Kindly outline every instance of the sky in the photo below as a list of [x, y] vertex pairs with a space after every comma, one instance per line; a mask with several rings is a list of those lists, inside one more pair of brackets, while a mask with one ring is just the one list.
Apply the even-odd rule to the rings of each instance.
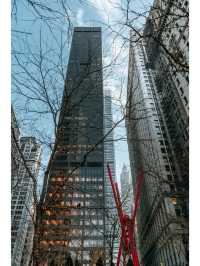
[[[104, 90], [108, 89], [111, 90], [113, 99], [113, 119], [115, 123], [121, 116], [122, 107], [125, 102], [127, 85], [129, 44], [128, 40], [129, 36], [129, 27], [124, 27], [123, 23], [125, 23], [127, 14], [121, 10], [126, 7], [126, 0], [112, 0], [114, 1], [104, 0], [73, 1], [67, 0], [68, 9], [68, 13], [73, 26], [98, 26], [102, 27], [102, 40], [104, 75]], [[12, 67], [13, 73], [27, 82], [27, 77], [21, 73], [21, 69], [17, 67], [15, 55], [21, 60], [22, 65], [29, 69], [34, 77], [36, 77], [36, 70], [34, 64], [27, 63], [27, 59], [38, 57], [39, 49], [42, 45], [43, 51], [48, 51], [53, 62], [46, 61], [48, 65], [59, 63], [57, 54], [58, 48], [58, 40], [60, 40], [62, 31], [62, 38], [65, 39], [65, 54], [63, 55], [64, 67], [64, 72], [66, 71], [71, 42], [71, 33], [68, 33], [68, 21], [65, 17], [60, 20], [60, 12], [64, 10], [53, 0], [49, 0], [48, 7], [56, 10], [56, 15], [58, 19], [52, 20], [48, 11], [45, 14], [47, 18], [45, 23], [39, 19], [35, 10], [28, 5], [26, 0], [17, 1], [17, 6], [13, 8], [12, 27], [12, 54], [13, 52]], [[38, 135], [35, 133], [40, 127], [41, 131], [37, 134], [43, 134], [45, 139], [50, 139], [53, 126], [50, 122], [51, 118], [48, 114], [35, 118], [34, 124], [27, 119], [30, 108], [30, 106], [42, 111], [44, 106], [36, 106], [33, 101], [26, 103], [23, 97], [16, 96], [15, 92], [16, 88], [14, 79], [12, 87], [12, 101], [16, 111], [20, 127], [23, 135]], [[124, 162], [129, 168], [129, 159], [127, 143], [125, 139], [115, 142], [116, 174], [118, 182], [120, 175]], [[147, 6], [144, 6], [143, 1], [131, 1], [132, 5], [130, 9], [137, 11], [148, 10], [149, 6], [148, 1], [145, 2]], [[126, 132], [124, 122], [114, 130], [114, 139], [122, 138], [126, 138]], [[60, 99], [61, 99], [63, 88], [63, 81], [58, 77], [56, 81], [57, 92]], [[43, 165], [47, 164], [49, 152], [45, 147], [43, 150]], [[134, 22], [139, 27], [143, 24], [143, 18]], [[26, 115], [21, 109], [26, 106]], [[130, 15], [130, 20], [135, 18], [131, 13]], [[104, 67], [112, 63], [112, 67]], [[39, 12], [42, 10], [37, 7]], [[51, 96], [54, 97], [53, 91]], [[40, 1], [44, 3], [48, 1]]]

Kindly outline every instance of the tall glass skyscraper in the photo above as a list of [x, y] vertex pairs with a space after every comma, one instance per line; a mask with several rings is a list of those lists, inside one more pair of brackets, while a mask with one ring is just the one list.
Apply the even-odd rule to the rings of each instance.
[[105, 233], [104, 200], [104, 152], [103, 137], [104, 133], [103, 126], [103, 98], [102, 65], [101, 28], [93, 27], [76, 27], [74, 30], [68, 66], [66, 81], [58, 127], [55, 148], [50, 160], [47, 173], [45, 177], [43, 190], [41, 198], [41, 208], [37, 220], [38, 224], [34, 250], [35, 254], [35, 265], [43, 264], [64, 266], [73, 261], [78, 265], [91, 265], [95, 264], [97, 260], [104, 259]]

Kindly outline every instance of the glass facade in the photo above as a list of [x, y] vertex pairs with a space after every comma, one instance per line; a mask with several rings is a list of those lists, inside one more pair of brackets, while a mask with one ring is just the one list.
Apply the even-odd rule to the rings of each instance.
[[101, 28], [77, 27], [74, 30], [68, 66], [66, 81], [58, 127], [54, 152], [49, 163], [49, 171], [45, 178], [41, 201], [42, 210], [41, 214], [38, 218], [39, 227], [36, 235], [36, 243], [35, 266], [38, 263], [48, 263], [48, 265], [65, 265], [68, 260], [76, 261], [81, 265], [93, 265], [99, 257], [104, 257], [105, 220], [104, 213], [104, 169], [103, 120], [103, 95], [102, 72]]

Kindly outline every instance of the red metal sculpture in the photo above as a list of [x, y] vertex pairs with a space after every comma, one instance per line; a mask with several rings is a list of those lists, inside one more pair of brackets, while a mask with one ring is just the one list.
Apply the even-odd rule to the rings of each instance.
[[140, 172], [137, 177], [136, 182], [134, 197], [135, 201], [133, 206], [132, 207], [131, 217], [125, 213], [123, 209], [117, 182], [113, 182], [111, 170], [108, 163], [107, 167], [110, 181], [115, 201], [121, 228], [121, 234], [119, 247], [117, 261], [117, 266], [121, 265], [120, 264], [120, 259], [122, 254], [123, 258], [123, 265], [125, 266], [126, 264], [126, 260], [127, 256], [131, 257], [133, 262], [134, 266], [140, 266], [137, 249], [135, 241], [135, 230], [134, 232], [135, 225], [136, 215], [139, 204], [141, 192], [141, 187], [143, 182], [144, 176], [143, 171]]

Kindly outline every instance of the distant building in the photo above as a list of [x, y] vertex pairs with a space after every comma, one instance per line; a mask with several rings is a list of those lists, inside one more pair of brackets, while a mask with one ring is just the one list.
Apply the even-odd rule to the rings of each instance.
[[112, 109], [112, 105], [111, 92], [107, 90], [106, 92], [105, 90], [104, 101], [104, 135], [108, 134], [104, 141], [104, 149], [105, 169], [105, 182], [104, 187], [105, 185], [105, 201], [106, 207], [111, 208], [111, 212], [113, 211], [112, 209], [115, 205], [114, 199], [110, 182], [106, 165], [109, 164], [110, 168], [111, 168], [113, 180], [114, 180], [116, 179], [115, 174], [115, 165], [114, 144], [113, 132], [112, 128], [113, 126]]
[[130, 178], [129, 172], [127, 166], [124, 164], [122, 169], [120, 177], [121, 189], [121, 195], [123, 204], [123, 208], [126, 212], [127, 214], [131, 215], [131, 212], [133, 204], [133, 191], [132, 182]]
[[136, 178], [141, 168], [144, 173], [144, 180], [141, 193], [140, 207], [137, 216], [137, 240], [139, 244], [140, 258], [144, 266], [151, 265], [187, 265], [187, 255], [184, 246], [184, 237], [187, 232], [184, 228], [184, 220], [180, 219], [178, 213], [180, 206], [177, 190], [175, 184], [176, 175], [172, 159], [169, 150], [169, 141], [166, 134], [164, 124], [165, 122], [159, 97], [158, 96], [152, 73], [145, 64], [147, 56], [144, 44], [143, 42], [134, 43], [134, 39], [131, 39], [129, 55], [128, 86], [128, 90], [127, 94], [128, 100], [126, 118], [127, 135], [133, 188], [135, 186]]
[[36, 179], [38, 173], [40, 161], [41, 152], [41, 148], [39, 144], [37, 144], [35, 138], [31, 137], [23, 137], [19, 138], [19, 129], [17, 125], [13, 109], [12, 111], [11, 118], [12, 124], [11, 123], [12, 130], [11, 138], [12, 142], [11, 150], [12, 158], [12, 165], [11, 178], [11, 182], [12, 186], [11, 191], [11, 240], [12, 266], [24, 265], [22, 266], [28, 265], [30, 257], [32, 251], [33, 237], [33, 222], [34, 216], [33, 193], [33, 183], [32, 174]]
[[110, 252], [112, 248], [113, 255], [113, 262], [116, 262], [118, 249], [118, 242], [117, 235], [119, 228], [115, 226], [115, 222], [118, 216], [117, 217], [116, 207], [112, 190], [108, 174], [107, 164], [109, 164], [112, 174], [113, 180], [116, 180], [115, 165], [115, 158], [113, 128], [112, 104], [111, 91], [107, 90], [104, 93], [104, 135], [108, 134], [104, 141], [104, 157], [105, 167], [104, 172], [105, 180], [104, 185], [105, 205], [105, 209], [106, 215], [105, 219], [106, 223], [106, 232], [107, 240], [106, 242], [108, 246], [107, 250], [109, 251], [107, 255], [108, 259], [107, 264], [109, 264], [110, 258]]

